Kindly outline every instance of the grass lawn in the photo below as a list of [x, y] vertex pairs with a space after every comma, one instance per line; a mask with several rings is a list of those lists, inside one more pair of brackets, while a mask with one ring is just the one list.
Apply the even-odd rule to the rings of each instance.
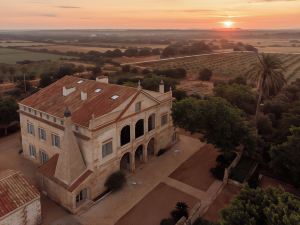
[[7, 48], [0, 48], [0, 63], [13, 64], [17, 63], [16, 62], [25, 60], [38, 61], [49, 60], [56, 61], [62, 58], [70, 58], [72, 57], [58, 55], [45, 53], [32, 52], [23, 50], [19, 50]]
[[240, 161], [235, 168], [233, 168], [230, 175], [230, 179], [235, 180], [241, 183], [243, 183], [248, 174], [255, 164], [255, 161], [247, 157], [242, 157]]

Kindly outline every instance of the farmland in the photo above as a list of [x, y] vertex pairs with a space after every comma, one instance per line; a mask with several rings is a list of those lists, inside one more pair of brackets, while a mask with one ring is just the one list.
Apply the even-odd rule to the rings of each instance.
[[13, 64], [17, 63], [16, 62], [25, 60], [36, 61], [50, 60], [54, 61], [58, 60], [62, 58], [70, 58], [70, 57], [52, 54], [44, 53], [28, 52], [30, 51], [12, 49], [8, 48], [0, 48], [0, 63]]
[[50, 44], [47, 43], [34, 42], [28, 41], [18, 40], [2, 41], [0, 39], [0, 47], [20, 47], [37, 46], [46, 46]]
[[[44, 50], [62, 52], [60, 53], [75, 52], [86, 53], [90, 51], [105, 52], [109, 50], [113, 50], [116, 48], [104, 47], [87, 46], [71, 45], [48, 45], [44, 46], [29, 46], [23, 47], [23, 49], [30, 50]], [[119, 50], [123, 50], [125, 49], [121, 49]]]
[[[223, 81], [231, 79], [237, 76], [245, 76], [256, 72], [253, 66], [258, 63], [258, 59], [255, 53], [247, 52], [234, 52], [230, 53], [209, 54], [198, 56], [186, 57], [175, 59], [156, 61], [136, 64], [137, 66], [155, 69], [165, 69], [184, 68], [187, 72], [187, 79], [183, 80], [178, 87], [185, 90], [189, 93], [207, 94], [211, 91], [213, 87], [210, 82], [203, 82], [198, 79], [199, 71], [204, 68], [210, 69], [213, 73], [212, 81]], [[275, 55], [280, 58], [285, 69], [285, 75], [288, 82], [289, 83], [300, 77], [300, 54], [284, 54], [276, 53]]]

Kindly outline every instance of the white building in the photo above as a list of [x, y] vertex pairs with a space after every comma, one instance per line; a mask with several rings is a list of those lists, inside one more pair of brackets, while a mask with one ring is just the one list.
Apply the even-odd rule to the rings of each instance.
[[133, 172], [140, 163], [146, 163], [150, 157], [154, 157], [160, 149], [165, 149], [172, 145], [176, 139], [171, 117], [172, 91], [165, 92], [163, 83], [159, 88], [159, 92], [143, 90], [140, 86], [136, 88], [110, 84], [106, 80], [100, 79], [93, 81], [71, 76], [66, 76], [36, 93], [19, 103], [23, 152], [24, 156], [33, 161], [42, 165], [39, 170], [41, 188], [54, 200], [75, 214], [79, 209], [106, 191], [104, 185], [107, 177], [112, 173], [118, 170], [127, 170]]

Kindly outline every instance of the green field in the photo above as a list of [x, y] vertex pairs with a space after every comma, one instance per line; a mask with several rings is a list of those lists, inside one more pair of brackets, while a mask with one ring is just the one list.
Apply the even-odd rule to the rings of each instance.
[[13, 64], [14, 64], [19, 61], [27, 60], [36, 61], [40, 61], [49, 60], [54, 61], [58, 60], [62, 58], [70, 58], [72, 57], [58, 55], [45, 53], [40, 53], [27, 51], [23, 50], [19, 50], [7, 48], [0, 48], [0, 63]]

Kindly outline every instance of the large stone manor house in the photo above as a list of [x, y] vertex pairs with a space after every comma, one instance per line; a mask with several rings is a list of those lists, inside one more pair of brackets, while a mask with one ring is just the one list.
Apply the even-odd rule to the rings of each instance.
[[108, 176], [119, 169], [133, 172], [141, 163], [145, 163], [161, 149], [169, 148], [176, 140], [176, 136], [171, 117], [172, 91], [165, 92], [163, 82], [159, 87], [159, 92], [144, 90], [139, 84], [137, 88], [109, 84], [107, 78], [97, 78], [97, 80], [87, 80], [72, 76], [66, 76], [20, 102], [19, 107], [23, 153], [25, 157], [40, 165], [37, 171], [40, 189], [52, 199], [60, 204], [71, 212], [75, 213], [106, 191], [104, 184]]

